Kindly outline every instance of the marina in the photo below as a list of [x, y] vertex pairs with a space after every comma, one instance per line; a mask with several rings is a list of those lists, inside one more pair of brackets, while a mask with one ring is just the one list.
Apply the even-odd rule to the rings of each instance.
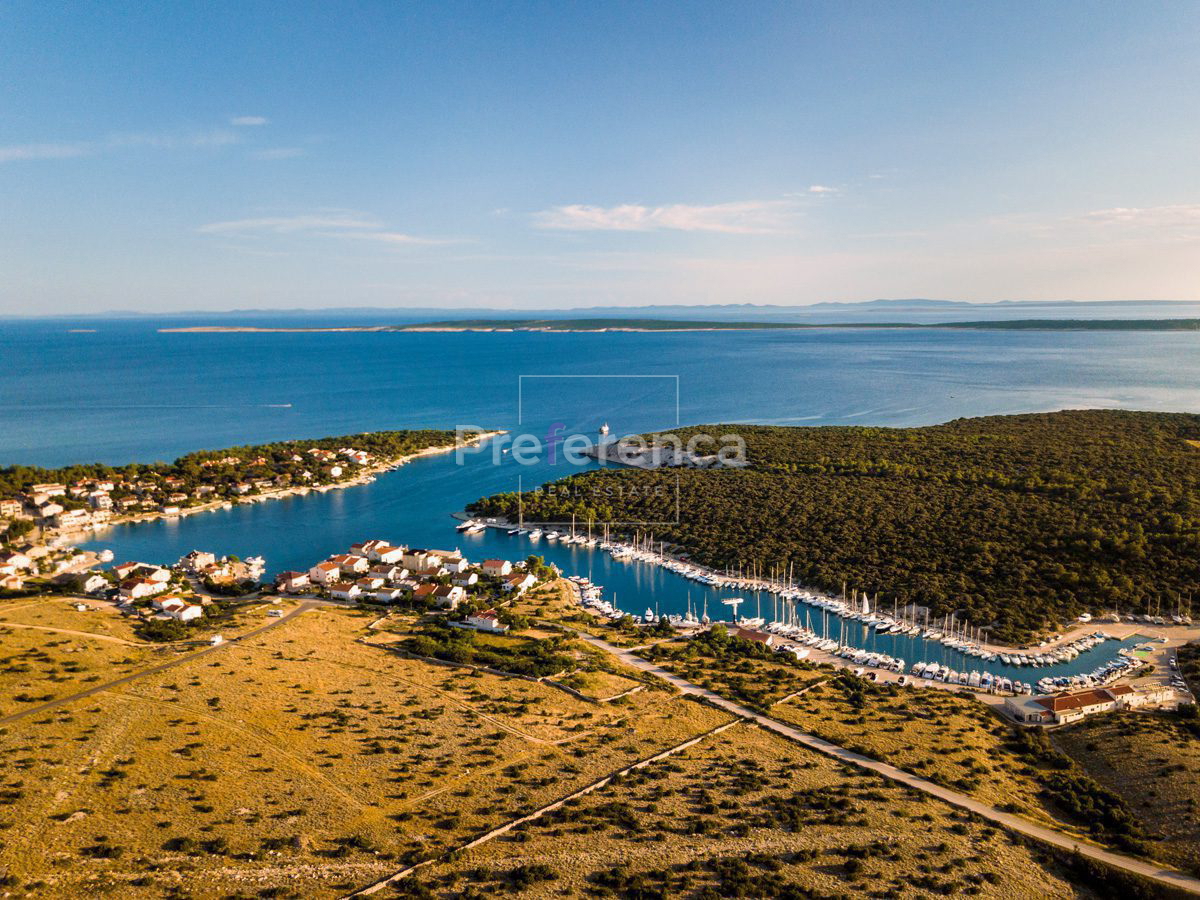
[[[806, 659], [814, 648], [858, 667], [890, 671], [928, 682], [938, 682], [986, 692], [1025, 694], [1048, 694], [1067, 689], [1103, 686], [1143, 666], [1131, 652], [1143, 638], [1112, 639], [1099, 630], [1049, 648], [1006, 652], [981, 644], [971, 627], [946, 616], [941, 623], [919, 622], [917, 612], [880, 612], [864, 594], [847, 600], [804, 589], [794, 583], [721, 574], [652, 549], [649, 542], [626, 543], [598, 537], [571, 526], [558, 529], [512, 527], [508, 522], [468, 520], [465, 531], [489, 530], [536, 544], [540, 539], [609, 556], [618, 565], [655, 567], [698, 586], [696, 601], [688, 591], [685, 611], [664, 610], [658, 601], [640, 613], [622, 607], [616, 598], [606, 599], [603, 587], [578, 573], [570, 574], [583, 606], [614, 621], [630, 614], [637, 623], [648, 625], [664, 621], [679, 629], [694, 629], [721, 622], [770, 637], [773, 648]], [[751, 603], [755, 615], [739, 614], [739, 607]], [[737, 590], [742, 596], [725, 596]]]

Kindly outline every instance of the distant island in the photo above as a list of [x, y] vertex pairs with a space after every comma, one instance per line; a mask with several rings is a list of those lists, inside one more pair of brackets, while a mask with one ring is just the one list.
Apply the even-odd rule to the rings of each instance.
[[442, 332], [543, 332], [570, 333], [724, 331], [753, 330], [882, 329], [963, 329], [1072, 331], [1090, 330], [1107, 331], [1200, 331], [1200, 318], [1159, 319], [1022, 319], [932, 323], [886, 322], [807, 323], [748, 321], [717, 321], [617, 318], [583, 318], [578, 319], [466, 319], [390, 325], [287, 327], [228, 325], [193, 326], [157, 329], [162, 333], [231, 333]]
[[812, 327], [793, 323], [699, 321], [660, 319], [608, 318], [583, 318], [579, 319], [474, 319], [448, 320], [419, 323], [388, 325], [289, 327], [229, 326], [196, 326], [158, 329], [162, 333], [249, 332], [269, 333], [342, 332], [607, 332], [611, 331], [642, 332], [789, 329]]

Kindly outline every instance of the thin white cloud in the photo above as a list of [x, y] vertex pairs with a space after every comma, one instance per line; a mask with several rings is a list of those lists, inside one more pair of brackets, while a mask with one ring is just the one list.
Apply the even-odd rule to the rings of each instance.
[[185, 133], [115, 133], [95, 141], [53, 142], [0, 146], [0, 163], [31, 160], [66, 159], [86, 157], [108, 152], [143, 148], [165, 150], [215, 148], [237, 143], [238, 135], [226, 130]]
[[266, 217], [224, 221], [210, 223], [200, 226], [197, 231], [204, 234], [290, 233], [309, 231], [330, 230], [377, 229], [382, 226], [378, 222], [361, 216], [346, 214], [318, 214], [281, 217]]
[[252, 158], [260, 160], [277, 160], [297, 158], [305, 155], [305, 149], [297, 147], [282, 147], [280, 148], [270, 148], [257, 151], [250, 154]]
[[460, 242], [455, 240], [426, 237], [390, 230], [382, 223], [367, 215], [351, 211], [330, 210], [307, 214], [250, 218], [207, 223], [197, 228], [197, 233], [245, 239], [269, 235], [293, 235], [302, 234], [314, 237], [348, 239], [367, 241], [394, 246], [437, 246]]
[[1086, 214], [1083, 219], [1090, 223], [1105, 226], [1121, 226], [1143, 228], [1159, 228], [1200, 227], [1200, 204], [1177, 204], [1153, 207], [1119, 207], [1093, 211]]
[[262, 126], [268, 124], [268, 119], [261, 116], [237, 116], [230, 119], [230, 125], [244, 127], [251, 126]]
[[839, 193], [839, 188], [817, 184], [814, 184], [808, 188], [808, 192], [812, 194], [832, 194]]
[[638, 204], [626, 204], [610, 207], [576, 204], [556, 207], [536, 213], [534, 217], [535, 225], [541, 229], [580, 231], [623, 231], [644, 232], [666, 230], [736, 234], [767, 234], [785, 230], [791, 207], [786, 201], [753, 201], [706, 205], [677, 204], [652, 207]]
[[143, 133], [127, 133], [110, 135], [103, 143], [103, 149], [145, 148], [166, 150], [222, 147], [237, 143], [240, 137], [228, 130], [218, 129], [216, 130], [175, 134]]
[[406, 233], [383, 231], [364, 231], [360, 232], [345, 232], [341, 236], [362, 240], [369, 240], [392, 245], [419, 245], [431, 246], [461, 243], [455, 240], [423, 237], [411, 235]]
[[93, 150], [91, 145], [83, 143], [71, 143], [53, 142], [0, 146], [0, 163], [30, 160], [63, 159], [89, 155]]

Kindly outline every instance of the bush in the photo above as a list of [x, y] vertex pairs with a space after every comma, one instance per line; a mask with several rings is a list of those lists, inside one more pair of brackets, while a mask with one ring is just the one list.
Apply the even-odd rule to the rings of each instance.
[[152, 619], [141, 623], [136, 629], [139, 637], [151, 642], [171, 642], [186, 639], [190, 634], [188, 626], [181, 622], [174, 620], [166, 620]]

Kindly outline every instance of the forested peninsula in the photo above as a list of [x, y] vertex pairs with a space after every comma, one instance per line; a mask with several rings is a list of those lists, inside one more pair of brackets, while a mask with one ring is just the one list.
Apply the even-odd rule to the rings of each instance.
[[[706, 426], [674, 432], [740, 433], [747, 441], [749, 469], [607, 469], [579, 474], [523, 496], [526, 521], [675, 521], [678, 499], [679, 524], [644, 528], [705, 565], [767, 574], [793, 571], [797, 581], [838, 593], [844, 584], [879, 595], [881, 605], [915, 603], [929, 607], [934, 617], [954, 612], [1001, 640], [1018, 641], [1087, 612], [1174, 612], [1200, 593], [1200, 415], [1094, 410], [965, 419], [919, 428]], [[472, 507], [477, 514], [516, 516], [518, 496], [512, 493], [483, 498]]]

